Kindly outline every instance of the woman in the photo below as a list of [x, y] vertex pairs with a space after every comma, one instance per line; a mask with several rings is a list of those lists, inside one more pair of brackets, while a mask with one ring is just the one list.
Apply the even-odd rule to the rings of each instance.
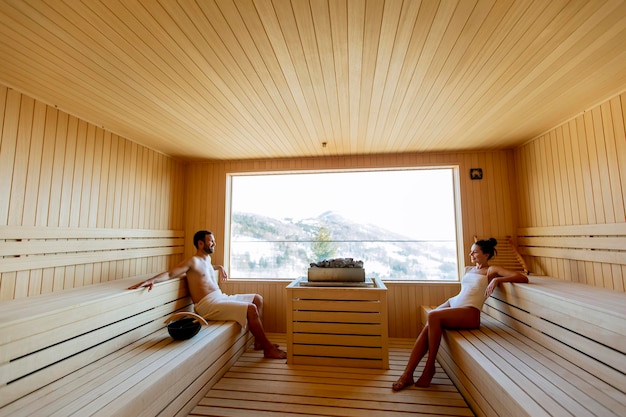
[[469, 255], [474, 267], [467, 267], [461, 282], [461, 291], [428, 314], [427, 323], [419, 335], [412, 350], [411, 355], [403, 373], [400, 377], [392, 386], [393, 391], [398, 391], [414, 383], [413, 374], [418, 364], [427, 352], [429, 353], [423, 372], [414, 385], [420, 387], [429, 387], [435, 372], [435, 361], [442, 335], [443, 329], [477, 329], [480, 325], [480, 313], [485, 300], [489, 297], [500, 283], [507, 282], [527, 283], [528, 279], [525, 275], [497, 266], [491, 266], [487, 263], [496, 253], [497, 240], [493, 238], [479, 240], [473, 244]]

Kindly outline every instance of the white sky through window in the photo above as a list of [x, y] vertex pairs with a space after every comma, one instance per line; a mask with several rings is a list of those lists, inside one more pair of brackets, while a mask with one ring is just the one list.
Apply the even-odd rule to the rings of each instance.
[[316, 217], [327, 211], [332, 211], [355, 222], [376, 225], [414, 240], [455, 240], [453, 169], [449, 168], [421, 169], [359, 172], [302, 173], [292, 174], [233, 176], [233, 187], [232, 204], [235, 211], [258, 214], [278, 219], [290, 218], [296, 220]]

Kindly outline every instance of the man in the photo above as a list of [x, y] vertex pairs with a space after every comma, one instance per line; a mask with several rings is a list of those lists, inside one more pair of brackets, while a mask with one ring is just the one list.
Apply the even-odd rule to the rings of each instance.
[[239, 322], [245, 329], [246, 323], [255, 338], [255, 350], [264, 350], [264, 356], [268, 358], [282, 359], [286, 358], [286, 353], [270, 342], [265, 334], [262, 323], [263, 298], [258, 294], [238, 294], [230, 296], [223, 293], [213, 278], [214, 270], [218, 270], [221, 280], [227, 280], [226, 270], [220, 265], [212, 266], [210, 254], [214, 252], [216, 242], [212, 232], [204, 230], [197, 232], [194, 236], [194, 245], [197, 250], [196, 254], [169, 271], [158, 274], [150, 279], [129, 287], [129, 289], [146, 288], [150, 291], [155, 283], [160, 282], [186, 274], [187, 284], [196, 313], [209, 320], [230, 320]]

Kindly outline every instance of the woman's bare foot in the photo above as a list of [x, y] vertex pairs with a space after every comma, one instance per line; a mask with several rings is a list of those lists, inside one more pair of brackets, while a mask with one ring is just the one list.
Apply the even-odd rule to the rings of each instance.
[[280, 349], [275, 345], [270, 345], [272, 346], [264, 350], [264, 356], [265, 358], [278, 359], [284, 359], [287, 357], [286, 352]]
[[399, 391], [410, 385], [414, 384], [414, 381], [412, 375], [407, 375], [403, 374], [392, 386], [393, 391]]
[[415, 384], [415, 386], [420, 387], [429, 387], [432, 380], [436, 372], [434, 365], [432, 368], [425, 368], [421, 376], [420, 376]]

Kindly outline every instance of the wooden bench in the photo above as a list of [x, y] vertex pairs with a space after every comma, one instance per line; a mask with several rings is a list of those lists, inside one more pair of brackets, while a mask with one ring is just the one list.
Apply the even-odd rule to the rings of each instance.
[[600, 286], [624, 292], [624, 283], [623, 270], [626, 265], [626, 222], [620, 223], [581, 225], [551, 226], [519, 228], [517, 242], [519, 251], [528, 262], [528, 267], [535, 275], [549, 275], [560, 279]]
[[[438, 357], [438, 361], [463, 395], [477, 416], [626, 416], [626, 294], [580, 284], [566, 282], [546, 277], [530, 277], [530, 284], [502, 284], [487, 301], [483, 310], [480, 330], [445, 331]], [[425, 324], [429, 308], [422, 308], [422, 320]]]
[[192, 307], [184, 279], [174, 279], [156, 285], [151, 292], [143, 289], [128, 291], [127, 287], [148, 277], [134, 277], [0, 303], [0, 416], [59, 415], [98, 416], [185, 416], [246, 349], [251, 338], [236, 322], [212, 322], [189, 340], [175, 341], [168, 334], [165, 322], [174, 312], [188, 310]]

